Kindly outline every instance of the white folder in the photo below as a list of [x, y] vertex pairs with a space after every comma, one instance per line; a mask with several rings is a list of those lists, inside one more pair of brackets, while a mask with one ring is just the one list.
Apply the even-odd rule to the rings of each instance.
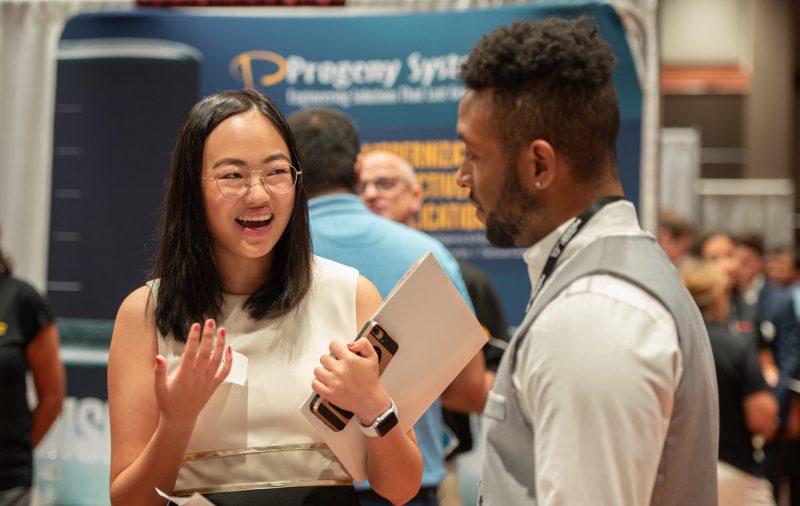
[[[380, 381], [397, 406], [400, 428], [407, 432], [488, 340], [487, 336], [465, 301], [431, 253], [427, 253], [410, 267], [386, 298], [373, 317], [398, 343], [398, 351], [381, 376]], [[342, 431], [336, 432], [330, 429], [312, 413], [309, 407], [313, 392], [300, 407], [302, 413], [338, 458], [356, 482], [362, 482], [366, 477], [366, 450], [365, 437], [358, 427], [358, 420], [354, 416]]]

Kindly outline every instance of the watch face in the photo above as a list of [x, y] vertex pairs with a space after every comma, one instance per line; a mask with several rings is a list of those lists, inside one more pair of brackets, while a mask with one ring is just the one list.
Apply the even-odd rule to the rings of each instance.
[[388, 415], [377, 424], [376, 430], [381, 437], [388, 433], [389, 431], [397, 425], [398, 419], [395, 411], [391, 411]]

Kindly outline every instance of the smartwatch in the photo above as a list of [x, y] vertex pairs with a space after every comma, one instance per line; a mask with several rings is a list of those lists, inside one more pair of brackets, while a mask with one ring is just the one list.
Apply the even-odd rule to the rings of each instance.
[[377, 417], [374, 421], [371, 426], [365, 426], [359, 418], [359, 427], [364, 434], [370, 437], [382, 437], [388, 433], [398, 422], [397, 410], [393, 401], [390, 397], [391, 406]]

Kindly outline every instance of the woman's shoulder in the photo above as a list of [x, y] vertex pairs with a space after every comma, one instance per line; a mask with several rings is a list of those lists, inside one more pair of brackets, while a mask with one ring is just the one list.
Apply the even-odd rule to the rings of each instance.
[[152, 306], [157, 285], [153, 286], [151, 281], [136, 289], [127, 296], [122, 302], [118, 311], [117, 319], [146, 319], [152, 310]]
[[353, 267], [322, 257], [314, 255], [315, 277], [319, 285], [326, 287], [330, 287], [334, 285], [338, 285], [347, 287], [348, 291], [355, 289], [356, 298], [364, 298], [381, 300], [379, 292], [373, 283], [368, 279], [360, 274], [358, 270]]
[[314, 255], [313, 260], [313, 270], [316, 281], [333, 281], [337, 280], [350, 281], [357, 280], [359, 275], [358, 270], [353, 267], [322, 257]]

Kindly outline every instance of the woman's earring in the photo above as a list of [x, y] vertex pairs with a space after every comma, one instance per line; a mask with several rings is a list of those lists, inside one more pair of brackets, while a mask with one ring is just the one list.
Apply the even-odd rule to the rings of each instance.
[[537, 180], [535, 184], [538, 189], [539, 187], [539, 190], [542, 186], [542, 182], [539, 180]]

